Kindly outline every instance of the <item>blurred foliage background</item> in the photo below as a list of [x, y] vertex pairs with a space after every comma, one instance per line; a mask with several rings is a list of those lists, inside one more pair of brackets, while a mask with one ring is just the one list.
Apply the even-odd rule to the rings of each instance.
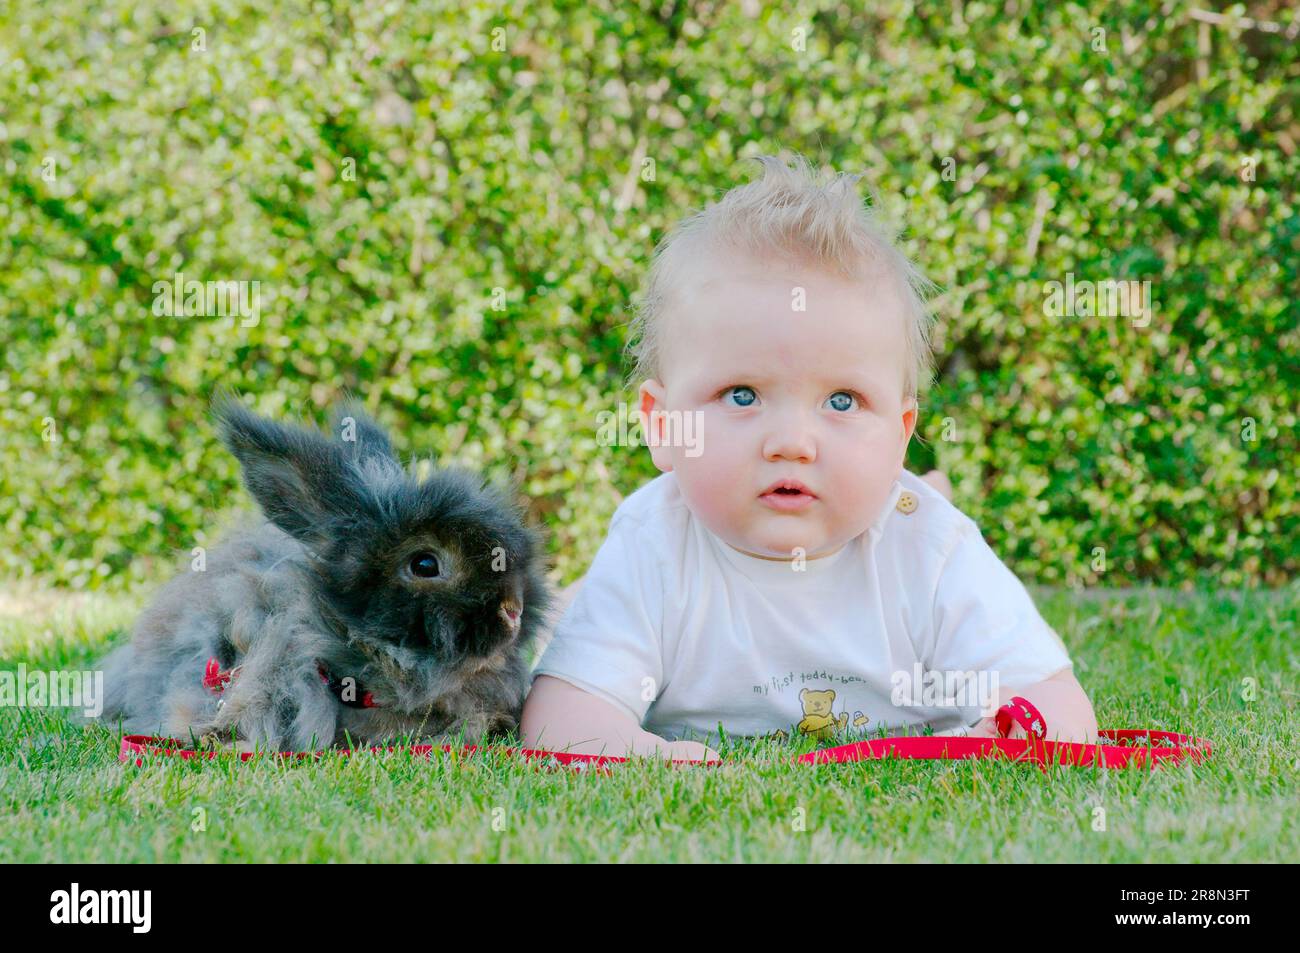
[[[938, 380], [927, 394], [910, 466], [948, 470], [961, 505], [1011, 567], [1031, 581], [1068, 585], [1254, 586], [1286, 583], [1297, 571], [1297, 460], [1300, 60], [1296, 11], [1279, 2], [1229, 8], [1188, 2], [1038, 3], [730, 3], [198, 2], [0, 2], [0, 576], [83, 588], [120, 587], [171, 570], [175, 551], [210, 543], [231, 508], [249, 504], [204, 415], [214, 387], [233, 387], [264, 412], [320, 421], [345, 388], [362, 396], [408, 453], [432, 453], [516, 482], [545, 526], [561, 580], [584, 571], [620, 498], [656, 474], [644, 449], [598, 445], [596, 416], [623, 401], [625, 327], [655, 242], [676, 219], [757, 172], [750, 155], [794, 149], [838, 170], [863, 171], [888, 215], [906, 226], [906, 249], [939, 285]], [[1155, 310], [1148, 327], [1120, 318], [1046, 316], [1043, 286], [1071, 273], [1079, 280], [1151, 279]], [[152, 286], [180, 272], [190, 279], [260, 281], [261, 320], [155, 315]]]

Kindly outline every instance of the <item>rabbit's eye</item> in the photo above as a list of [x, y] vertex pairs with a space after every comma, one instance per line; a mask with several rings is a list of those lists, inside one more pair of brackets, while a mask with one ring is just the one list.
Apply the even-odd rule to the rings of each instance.
[[414, 576], [422, 578], [433, 578], [439, 576], [439, 564], [435, 555], [427, 552], [421, 552], [412, 557], [409, 566], [410, 571]]

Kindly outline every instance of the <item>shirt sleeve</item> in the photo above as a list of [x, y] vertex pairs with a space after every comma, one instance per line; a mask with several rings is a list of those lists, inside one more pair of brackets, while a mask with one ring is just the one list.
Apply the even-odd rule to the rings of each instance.
[[557, 677], [610, 702], [632, 715], [640, 725], [663, 684], [662, 636], [663, 584], [660, 572], [636, 522], [615, 518], [576, 596], [556, 626], [552, 639], [532, 674]]
[[[981, 672], [991, 688], [994, 674], [997, 679], [997, 690], [1023, 688], [1048, 678], [1073, 665], [1061, 639], [1041, 616], [1023, 584], [993, 552], [974, 523], [968, 521], [941, 570], [936, 589], [934, 608], [934, 646], [928, 669], [939, 672]], [[979, 707], [963, 708], [968, 724], [978, 720], [981, 714]]]

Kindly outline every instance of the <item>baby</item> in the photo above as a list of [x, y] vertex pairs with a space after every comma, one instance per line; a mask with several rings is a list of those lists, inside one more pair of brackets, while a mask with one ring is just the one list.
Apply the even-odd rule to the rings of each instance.
[[720, 737], [805, 734], [826, 742], [930, 726], [937, 733], [994, 736], [993, 712], [1012, 695], [1025, 696], [1042, 712], [1050, 739], [1096, 742], [1096, 720], [1061, 641], [1039, 614], [1024, 587], [990, 549], [977, 526], [932, 485], [902, 467], [931, 363], [924, 280], [865, 207], [849, 174], [821, 184], [806, 161], [762, 157], [764, 175], [682, 222], [658, 249], [634, 331], [641, 418], [659, 476], [626, 498], [616, 510], [607, 536], [536, 668], [520, 726], [525, 746], [574, 752], [716, 758], [711, 745]]

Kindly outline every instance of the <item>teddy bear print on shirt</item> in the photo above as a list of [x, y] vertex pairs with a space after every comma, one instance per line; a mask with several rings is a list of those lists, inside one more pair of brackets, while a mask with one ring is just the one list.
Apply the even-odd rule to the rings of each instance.
[[[832, 710], [836, 695], [835, 690], [812, 690], [804, 687], [799, 696], [804, 716], [797, 726], [799, 732], [821, 740], [829, 739], [838, 731], [844, 730], [847, 725], [849, 716], [847, 711], [841, 712], [837, 717]], [[865, 724], [867, 718], [858, 712], [854, 720], [855, 725]]]

